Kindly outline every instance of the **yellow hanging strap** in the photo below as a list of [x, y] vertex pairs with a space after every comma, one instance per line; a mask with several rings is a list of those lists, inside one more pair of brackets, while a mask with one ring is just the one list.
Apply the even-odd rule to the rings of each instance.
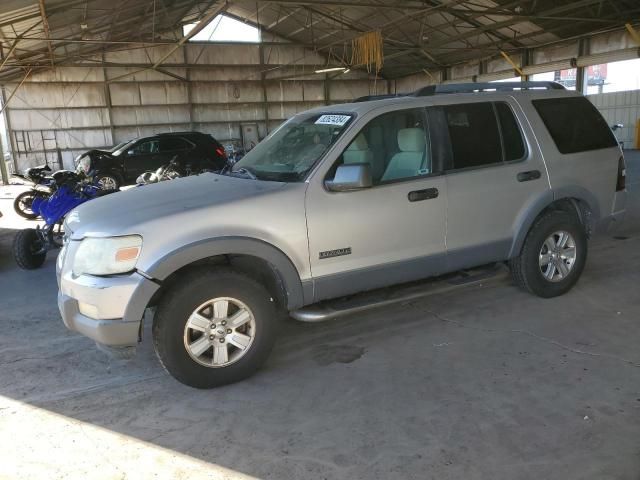
[[383, 39], [380, 31], [372, 31], [364, 34], [352, 40], [352, 65], [362, 65], [366, 66], [368, 72], [372, 71], [373, 66], [377, 74], [380, 71], [383, 65], [384, 56], [383, 51]]

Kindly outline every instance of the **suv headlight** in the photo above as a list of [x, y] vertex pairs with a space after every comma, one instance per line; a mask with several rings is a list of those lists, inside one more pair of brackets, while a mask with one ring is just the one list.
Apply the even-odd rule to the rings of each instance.
[[142, 243], [142, 237], [138, 235], [98, 238], [86, 238], [82, 240], [74, 256], [73, 267], [73, 274], [77, 276], [84, 274], [97, 275], [108, 275], [125, 273], [134, 270], [141, 251]]
[[88, 174], [91, 168], [91, 159], [88, 155], [83, 157], [81, 156], [76, 159], [76, 172], [82, 172], [86, 174]]

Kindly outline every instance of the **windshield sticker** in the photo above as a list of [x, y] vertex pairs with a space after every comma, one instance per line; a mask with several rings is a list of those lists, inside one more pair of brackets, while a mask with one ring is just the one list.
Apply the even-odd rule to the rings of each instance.
[[350, 120], [351, 116], [347, 115], [323, 115], [317, 120], [316, 120], [315, 124], [332, 125], [339, 126], [343, 126]]

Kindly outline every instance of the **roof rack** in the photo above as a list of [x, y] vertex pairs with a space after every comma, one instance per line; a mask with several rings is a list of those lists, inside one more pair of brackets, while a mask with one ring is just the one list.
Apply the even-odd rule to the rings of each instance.
[[526, 81], [522, 82], [467, 83], [451, 84], [443, 84], [427, 86], [416, 91], [413, 95], [418, 97], [435, 95], [440, 94], [465, 93], [472, 93], [484, 91], [505, 91], [541, 89], [552, 90], [564, 90], [565, 88], [559, 83], [551, 81]]
[[359, 97], [352, 101], [355, 102], [353, 103], [386, 99], [391, 98], [403, 97], [411, 95], [412, 94], [401, 93], [397, 93], [399, 94], [392, 94], [374, 95], [370, 95]]
[[199, 134], [203, 133], [201, 132], [193, 130], [191, 131], [184, 131], [166, 132], [162, 132], [156, 133], [150, 136], [176, 136], [188, 134]]

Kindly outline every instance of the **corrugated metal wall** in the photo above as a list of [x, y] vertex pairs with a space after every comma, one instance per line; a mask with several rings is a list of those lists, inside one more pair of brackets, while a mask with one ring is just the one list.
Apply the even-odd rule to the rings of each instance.
[[[161, 66], [164, 70], [187, 81], [156, 71], [142, 69], [166, 53], [168, 46], [108, 53], [95, 59], [97, 67], [59, 67], [52, 71], [34, 74], [19, 88], [7, 108], [12, 150], [18, 169], [47, 161], [57, 165], [60, 160], [64, 168], [72, 168], [74, 156], [90, 148], [104, 148], [135, 137], [168, 131], [197, 130], [212, 134], [221, 141], [241, 139], [241, 124], [256, 124], [261, 137], [294, 114], [317, 106], [348, 101], [360, 96], [388, 92], [387, 81], [372, 80], [362, 72], [353, 72], [330, 79], [326, 74], [313, 74], [313, 69], [325, 63], [326, 59], [298, 46], [288, 45], [243, 45], [189, 44], [173, 53]], [[4, 85], [7, 95], [17, 87], [16, 83]]]
[[608, 124], [611, 125], [618, 123], [622, 123], [625, 127], [616, 131], [616, 136], [618, 140], [624, 142], [625, 148], [635, 148], [636, 136], [636, 125], [640, 117], [640, 90], [628, 91], [590, 95], [588, 97], [603, 115]]

